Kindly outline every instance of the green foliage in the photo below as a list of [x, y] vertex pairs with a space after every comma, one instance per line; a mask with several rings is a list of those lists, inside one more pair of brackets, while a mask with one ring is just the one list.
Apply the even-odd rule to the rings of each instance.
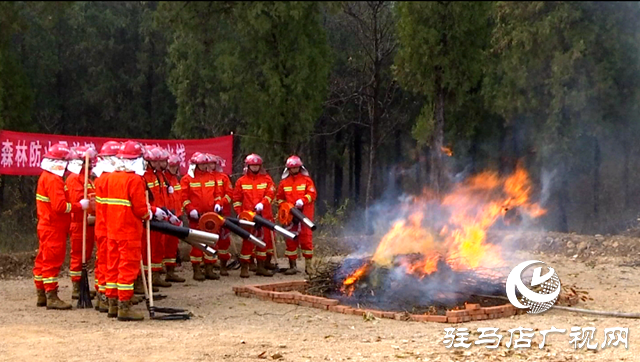
[[494, 63], [485, 88], [490, 105], [512, 122], [517, 115], [531, 115], [538, 119], [539, 144], [543, 144], [543, 158], [550, 160], [559, 154], [567, 156], [572, 153], [573, 140], [583, 133], [592, 135], [601, 134], [608, 124], [618, 124], [627, 122], [630, 115], [630, 108], [637, 98], [637, 90], [640, 85], [640, 64], [639, 29], [633, 25], [640, 16], [640, 6], [635, 3], [555, 2], [499, 2], [496, 8], [497, 25], [492, 40]]
[[343, 233], [345, 224], [348, 219], [348, 214], [352, 204], [347, 197], [337, 208], [335, 208], [325, 201], [326, 212], [320, 218], [316, 220], [319, 230], [326, 236], [337, 236]]
[[312, 2], [239, 2], [225, 3], [161, 4], [160, 22], [172, 25], [175, 32], [174, 41], [170, 48], [172, 64], [171, 87], [178, 101], [178, 113], [174, 131], [181, 136], [204, 131], [212, 132], [233, 130], [254, 136], [243, 140], [242, 146], [245, 152], [257, 152], [267, 157], [280, 159], [292, 152], [298, 151], [301, 144], [305, 141], [322, 109], [322, 102], [327, 94], [327, 83], [330, 61], [326, 37], [320, 22], [320, 5]]
[[[421, 94], [433, 102], [439, 81], [450, 99], [460, 105], [464, 100], [464, 93], [476, 86], [483, 74], [485, 46], [490, 29], [488, 19], [492, 4], [488, 2], [445, 2], [402, 2], [397, 5], [400, 18], [398, 24], [398, 34], [401, 44], [396, 60], [397, 76], [401, 83], [408, 89]], [[438, 70], [441, 70], [442, 79], [438, 80]]]

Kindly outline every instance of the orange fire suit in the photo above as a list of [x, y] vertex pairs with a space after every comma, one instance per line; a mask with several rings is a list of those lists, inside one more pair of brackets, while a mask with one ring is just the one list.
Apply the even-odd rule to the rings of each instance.
[[[167, 188], [165, 184], [165, 180], [161, 172], [154, 172], [149, 166], [143, 176], [146, 183], [146, 188], [149, 192], [149, 197], [150, 205], [156, 207], [162, 207], [167, 206], [168, 197], [167, 192]], [[151, 231], [151, 268], [154, 272], [162, 270], [162, 262], [164, 258], [164, 236], [161, 232]], [[146, 271], [148, 267], [147, 262], [146, 229], [143, 229], [142, 239], [143, 245], [142, 252], [143, 264]]]
[[[198, 225], [198, 221], [190, 217], [191, 211], [196, 210], [199, 215], [209, 212], [213, 212], [214, 208], [215, 190], [216, 182], [211, 173], [201, 171], [196, 168], [194, 171], [194, 177], [187, 175], [181, 179], [181, 189], [184, 212], [188, 217], [189, 223], [189, 227], [195, 229], [199, 229]], [[190, 260], [192, 264], [202, 264], [204, 255], [204, 264], [214, 264], [217, 260], [217, 256], [212, 257], [193, 247], [190, 254]]]
[[[216, 184], [214, 191], [214, 206], [219, 204], [222, 208], [221, 215], [228, 218], [231, 214], [231, 204], [233, 193], [232, 183], [227, 175], [221, 172], [213, 171], [211, 175]], [[231, 240], [229, 231], [223, 228], [220, 232], [220, 238], [218, 242], [215, 246], [215, 250], [217, 250], [221, 260], [229, 260], [230, 256], [229, 251]]]
[[[82, 254], [83, 218], [84, 212], [72, 212], [70, 232], [71, 249], [70, 256], [70, 267], [69, 272], [72, 282], [79, 282], [81, 277], [82, 267]], [[70, 202], [78, 202], [84, 198], [84, 174], [75, 174], [71, 173], [66, 180], [66, 185], [68, 189]], [[88, 263], [92, 253], [94, 244], [94, 227], [87, 224], [86, 235], [86, 241], [85, 256]], [[90, 180], [87, 186], [88, 193], [94, 193], [94, 187]], [[94, 285], [98, 286], [98, 270], [94, 272], [96, 281]], [[87, 215], [94, 214], [89, 209]]]
[[[181, 193], [181, 186], [177, 176], [165, 171], [163, 174], [167, 184], [167, 199], [166, 206], [176, 217], [180, 218], [182, 214], [182, 209], [181, 204], [182, 200]], [[176, 266], [176, 257], [178, 249], [179, 238], [167, 235], [163, 235], [164, 239], [164, 253], [163, 264], [167, 266]]]
[[94, 180], [94, 184], [96, 196], [96, 218], [94, 228], [96, 247], [95, 274], [98, 280], [98, 292], [105, 295], [106, 289], [107, 255], [107, 204], [104, 202], [107, 197], [107, 190], [106, 188], [107, 180], [112, 173], [104, 172]]
[[[237, 180], [233, 192], [233, 207], [238, 215], [243, 211], [254, 211], [257, 204], [262, 202], [263, 208], [261, 216], [273, 222], [273, 214], [271, 206], [276, 188], [272, 179], [268, 174], [264, 173], [253, 174], [250, 170]], [[262, 237], [266, 244], [266, 248], [255, 248], [255, 255], [257, 260], [266, 260], [267, 253], [273, 255], [273, 235], [269, 229], [264, 227], [260, 230], [253, 231], [255, 236]], [[241, 262], [249, 263], [255, 246], [249, 240], [244, 238], [240, 255]]]
[[121, 301], [129, 301], [133, 295], [134, 282], [140, 270], [141, 250], [141, 236], [143, 232], [143, 224], [140, 220], [150, 220], [155, 208], [150, 208], [146, 202], [144, 179], [134, 173], [119, 171], [111, 173], [106, 182], [107, 197], [101, 200], [107, 205], [106, 210], [109, 220], [107, 224], [107, 237], [108, 241], [107, 258], [106, 294], [108, 298], [117, 298]]
[[[290, 175], [280, 182], [276, 196], [276, 205], [284, 201], [295, 205], [296, 201], [300, 199], [303, 201], [304, 205], [302, 209], [303, 214], [313, 221], [314, 213], [314, 205], [317, 195], [316, 189], [314, 183], [311, 178], [300, 173], [294, 175]], [[298, 241], [291, 239], [286, 239], [286, 250], [285, 255], [291, 260], [296, 260], [297, 256], [298, 242], [304, 259], [310, 259], [313, 255], [312, 231], [307, 226], [300, 222], [297, 227], [299, 232]]]
[[70, 203], [68, 193], [63, 178], [47, 171], [43, 171], [38, 181], [36, 193], [36, 201], [38, 221], [37, 228], [39, 247], [33, 271], [36, 288], [47, 292], [56, 290], [58, 286], [58, 275], [66, 253], [66, 242], [71, 222], [71, 212], [80, 212], [82, 208], [79, 202]]

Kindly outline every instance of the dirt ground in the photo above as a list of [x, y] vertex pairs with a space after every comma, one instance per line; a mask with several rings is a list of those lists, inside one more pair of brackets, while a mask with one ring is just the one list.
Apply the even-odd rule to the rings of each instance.
[[[302, 279], [304, 274], [287, 277], [281, 274], [273, 278], [256, 277], [240, 280], [237, 269], [230, 276], [219, 281], [196, 282], [191, 280], [160, 291], [170, 297], [157, 302], [158, 306], [187, 308], [195, 315], [190, 321], [158, 321], [146, 319], [142, 323], [119, 322], [93, 310], [49, 311], [35, 307], [35, 292], [32, 279], [22, 276], [0, 281], [0, 361], [250, 361], [254, 360], [307, 361], [413, 360], [428, 361], [495, 361], [510, 360], [559, 361], [640, 361], [640, 343], [635, 338], [640, 327], [640, 320], [579, 314], [552, 309], [540, 315], [520, 315], [500, 320], [464, 323], [459, 325], [399, 321], [383, 319], [370, 321], [358, 316], [337, 314], [309, 308], [236, 297], [232, 291], [234, 285], [265, 283], [273, 280]], [[563, 285], [574, 284], [587, 291], [594, 300], [578, 304], [582, 308], [631, 312], [640, 312], [636, 306], [640, 293], [640, 270], [634, 266], [619, 266], [634, 260], [632, 256], [592, 256], [588, 258], [567, 256], [566, 252], [549, 253], [539, 250], [516, 252], [507, 259], [514, 265], [520, 260], [535, 258], [555, 267]], [[445, 348], [443, 341], [445, 327], [469, 327], [472, 342], [478, 339], [478, 327], [499, 327], [503, 336], [501, 346], [493, 351], [476, 344], [468, 348]], [[570, 342], [570, 330], [572, 326], [596, 328], [595, 341], [599, 343], [596, 351], [574, 350]], [[620, 346], [601, 349], [605, 327], [629, 327], [629, 349]], [[517, 349], [505, 347], [510, 338], [509, 329], [518, 327], [533, 328], [536, 332], [531, 348]], [[537, 348], [542, 338], [538, 332], [553, 327], [568, 330], [563, 334], [549, 334], [544, 349]], [[61, 278], [61, 297], [69, 302], [71, 292], [69, 278]], [[184, 277], [190, 278], [191, 268], [185, 263], [180, 272]], [[279, 265], [287, 265], [283, 258]], [[142, 303], [137, 309], [144, 310]]]

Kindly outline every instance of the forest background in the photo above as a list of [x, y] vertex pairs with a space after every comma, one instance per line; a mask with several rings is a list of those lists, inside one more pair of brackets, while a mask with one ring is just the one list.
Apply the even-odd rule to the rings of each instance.
[[[0, 2], [0, 129], [57, 134], [141, 138], [209, 138], [234, 133], [233, 181], [242, 173], [242, 159], [249, 153], [259, 153], [277, 183], [287, 155], [299, 154], [318, 186], [317, 218], [329, 232], [365, 233], [374, 204], [406, 194], [420, 194], [425, 187], [440, 194], [469, 175], [490, 169], [507, 176], [520, 161], [531, 175], [535, 190], [548, 212], [539, 222], [548, 230], [584, 233], [616, 233], [636, 222], [640, 200], [640, 112], [640, 3], [631, 2], [138, 2]], [[0, 176], [0, 251], [35, 249], [35, 177]]]

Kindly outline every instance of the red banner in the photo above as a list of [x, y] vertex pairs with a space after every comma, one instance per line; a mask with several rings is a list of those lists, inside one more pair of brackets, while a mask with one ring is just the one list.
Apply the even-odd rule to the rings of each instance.
[[[41, 173], [40, 164], [43, 156], [51, 145], [58, 143], [64, 143], [71, 147], [83, 145], [92, 145], [99, 151], [103, 143], [111, 140], [123, 142], [129, 140], [122, 138], [114, 138], [71, 136], [5, 131], [0, 131], [0, 174], [13, 175], [37, 175]], [[178, 155], [181, 160], [181, 174], [187, 174], [188, 160], [194, 152], [210, 153], [220, 156], [223, 160], [223, 169], [225, 173], [230, 174], [232, 170], [232, 160], [233, 136], [229, 135], [215, 138], [182, 140], [131, 139], [146, 145], [158, 145]]]

